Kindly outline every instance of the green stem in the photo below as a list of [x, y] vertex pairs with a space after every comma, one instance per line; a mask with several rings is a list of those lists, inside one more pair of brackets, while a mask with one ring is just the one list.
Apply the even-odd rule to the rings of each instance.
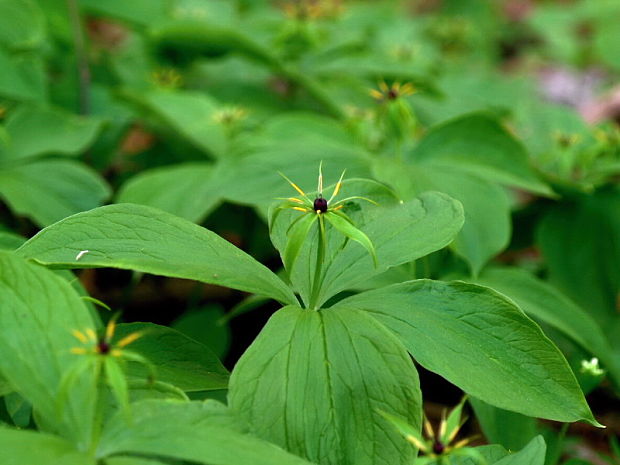
[[92, 432], [90, 448], [90, 452], [94, 455], [98, 447], [103, 425], [105, 405], [106, 395], [106, 386], [105, 381], [103, 378], [105, 375], [102, 361], [98, 361], [96, 371], [95, 378], [96, 388], [95, 409], [92, 428]]
[[326, 244], [324, 220], [322, 215], [318, 214], [318, 220], [319, 226], [318, 237], [317, 254], [314, 275], [311, 289], [311, 295], [309, 305], [310, 309], [318, 310], [317, 303], [321, 286], [322, 276], [322, 269], [325, 257], [325, 252]]

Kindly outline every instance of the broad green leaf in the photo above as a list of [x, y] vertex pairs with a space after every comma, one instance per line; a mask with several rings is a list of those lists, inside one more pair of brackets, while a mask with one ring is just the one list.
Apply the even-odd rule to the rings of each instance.
[[387, 208], [360, 228], [370, 239], [375, 249], [378, 260], [378, 266], [374, 267], [372, 258], [364, 248], [354, 244], [349, 244], [328, 264], [320, 293], [319, 304], [324, 303], [327, 299], [341, 291], [352, 288], [356, 285], [392, 267], [417, 259], [442, 248], [449, 244], [457, 234], [463, 223], [463, 211], [460, 203], [448, 196], [437, 192], [425, 192], [414, 200]]
[[[185, 391], [198, 391], [226, 389], [228, 380], [228, 372], [209, 348], [173, 329], [149, 323], [118, 324], [116, 334], [119, 339], [136, 331], [142, 332], [143, 336], [131, 344], [130, 349], [148, 359], [155, 367], [157, 380], [172, 384]], [[130, 363], [128, 367], [128, 376], [144, 379], [148, 378], [149, 372], [142, 364]]]
[[7, 412], [16, 427], [21, 428], [26, 428], [30, 425], [32, 410], [32, 406], [21, 396], [17, 393], [13, 392], [3, 397]]
[[[2, 73], [0, 73], [0, 96], [12, 99], [28, 101], [41, 101], [45, 99], [46, 93], [45, 82], [43, 70], [43, 60], [37, 56], [23, 56], [19, 55], [11, 56], [0, 48], [0, 69], [2, 69]], [[0, 155], [2, 155], [4, 150], [3, 143], [0, 147]]]
[[157, 168], [140, 173], [121, 186], [116, 199], [118, 203], [135, 203], [158, 208], [194, 222], [199, 223], [218, 206], [222, 197], [222, 186], [218, 184], [212, 164], [208, 163], [186, 163]]
[[304, 310], [291, 306], [278, 311], [269, 321], [261, 333], [235, 366], [230, 382], [229, 404], [235, 412], [246, 419], [256, 434], [316, 463], [344, 465], [410, 464], [415, 449], [400, 437], [380, 414], [378, 410], [399, 416], [419, 429], [421, 424], [421, 398], [417, 374], [403, 346], [384, 328], [362, 312], [351, 309], [337, 308], [320, 311]]
[[597, 425], [573, 374], [561, 353], [534, 322], [524, 315], [519, 308], [503, 296], [488, 288], [456, 281], [451, 283], [426, 280], [417, 280], [369, 291], [347, 298], [337, 305], [365, 310], [399, 337], [416, 360], [426, 368], [441, 375], [470, 394], [498, 407], [527, 415], [567, 422], [583, 420]]
[[506, 184], [544, 194], [551, 194], [550, 188], [538, 179], [530, 166], [525, 148], [499, 123], [497, 118], [490, 114], [481, 112], [458, 117], [431, 128], [409, 156], [415, 163], [428, 164], [435, 166], [446, 166], [481, 177], [491, 182]]
[[6, 150], [5, 159], [18, 159], [47, 154], [78, 155], [92, 143], [99, 132], [103, 122], [97, 119], [74, 115], [59, 109], [30, 105], [21, 105], [7, 118], [6, 127], [10, 137], [10, 144]]
[[[505, 448], [499, 445], [494, 444], [492, 445], [486, 445], [468, 449], [476, 452], [486, 460], [486, 465], [490, 465], [494, 464], [499, 460], [508, 455], [509, 453]], [[472, 457], [450, 455], [450, 465], [480, 465], [480, 461]]]
[[117, 457], [112, 457], [105, 460], [104, 463], [106, 465], [168, 465], [164, 462], [154, 460], [137, 457], [125, 457], [119, 456]]
[[510, 211], [507, 197], [502, 187], [470, 174], [449, 166], [416, 165], [384, 161], [375, 165], [376, 175], [393, 187], [403, 199], [410, 199], [428, 190], [444, 192], [462, 203], [465, 216], [465, 220], [462, 228], [452, 245], [456, 252], [468, 262], [473, 273], [477, 273], [488, 260], [507, 245], [510, 237]]
[[511, 454], [497, 461], [494, 465], [544, 465], [545, 461], [546, 445], [543, 437], [539, 435], [532, 439], [526, 447], [517, 453]]
[[477, 419], [488, 442], [493, 443], [500, 444], [508, 450], [518, 450], [524, 447], [537, 432], [537, 419], [494, 407], [478, 399], [469, 397], [469, 401], [474, 410]]
[[25, 242], [25, 238], [13, 233], [4, 231], [0, 231], [0, 250], [15, 250]]
[[464, 225], [452, 245], [456, 253], [464, 258], [469, 264], [472, 274], [476, 275], [482, 268], [487, 261], [507, 246], [510, 238], [511, 229], [510, 218], [510, 206], [507, 196], [502, 187], [466, 174], [461, 174], [447, 167], [440, 169], [425, 169], [427, 175], [431, 181], [432, 188], [444, 192], [462, 203], [465, 217]]
[[24, 50], [31, 49], [38, 46], [44, 38], [45, 34], [45, 19], [36, 2], [29, 0], [0, 0], [0, 45], [12, 50]]
[[614, 358], [613, 352], [604, 333], [590, 315], [552, 286], [540, 280], [527, 271], [519, 269], [508, 269], [492, 268], [485, 271], [476, 279], [472, 282], [490, 287], [504, 294], [513, 300], [527, 314], [556, 328], [572, 339], [593, 355], [597, 356], [616, 381], [620, 384], [620, 365]]
[[0, 168], [0, 195], [12, 209], [17, 214], [31, 217], [36, 224], [44, 227], [71, 215], [100, 206], [110, 195], [110, 189], [103, 179], [92, 169], [78, 162], [70, 160], [41, 160]]
[[573, 202], [557, 205], [538, 224], [537, 240], [549, 269], [549, 280], [576, 302], [596, 319], [601, 327], [613, 330], [612, 322], [617, 319], [617, 301], [620, 290], [620, 226], [620, 189], [616, 187], [600, 191], [593, 195], [580, 197]]
[[56, 431], [82, 447], [87, 446], [90, 439], [93, 410], [94, 380], [89, 372], [78, 378], [67, 395], [64, 411], [59, 412], [57, 408], [58, 389], [63, 374], [67, 368], [77, 363], [80, 357], [70, 353], [71, 348], [80, 344], [70, 333], [74, 329], [94, 328], [94, 324], [87, 307], [65, 279], [42, 267], [27, 262], [13, 254], [0, 251], [0, 298], [2, 305], [0, 316], [0, 370], [15, 390], [30, 402], [45, 428]]
[[0, 428], [0, 448], [3, 452], [0, 461], [3, 465], [24, 465], [28, 464], [45, 465], [96, 465], [94, 457], [78, 451], [73, 444], [58, 437], [43, 433], [31, 431], [16, 430], [5, 428]]
[[129, 3], [122, 0], [108, 0], [101, 2], [94, 0], [79, 0], [85, 11], [92, 13], [103, 15], [140, 25], [148, 26], [154, 22], [162, 20], [166, 18], [170, 12], [170, 2], [163, 0], [133, 0]]
[[114, 454], [130, 454], [151, 455], [184, 460], [211, 465], [310, 465], [306, 461], [290, 454], [276, 446], [245, 433], [245, 427], [221, 404], [215, 401], [197, 402], [184, 402], [165, 400], [146, 400], [132, 404], [132, 421], [128, 424], [123, 414], [118, 414], [105, 425], [97, 456], [104, 457]]
[[[213, 304], [207, 304], [195, 308], [191, 308], [170, 324], [172, 328], [205, 345], [214, 352], [219, 359], [223, 359], [227, 353], [230, 346], [231, 338], [231, 330], [226, 320], [231, 312], [226, 313], [221, 305]], [[262, 303], [269, 300], [263, 297], [257, 296], [251, 296], [250, 299], [257, 299]]]
[[145, 107], [151, 113], [162, 119], [165, 124], [198, 148], [213, 156], [223, 156], [226, 152], [227, 146], [226, 136], [223, 125], [217, 121], [217, 113], [224, 107], [204, 92], [191, 91], [155, 90], [145, 93], [131, 94], [127, 97]]
[[[119, 204], [102, 207], [69, 217], [41, 231], [19, 249], [19, 255], [35, 259], [42, 264], [68, 268], [110, 267], [128, 269], [166, 276], [190, 279], [233, 288], [268, 296], [285, 303], [295, 302], [295, 298], [284, 282], [264, 266], [218, 235], [191, 222], [154, 208], [131, 204]], [[81, 251], [87, 251], [77, 259]]]

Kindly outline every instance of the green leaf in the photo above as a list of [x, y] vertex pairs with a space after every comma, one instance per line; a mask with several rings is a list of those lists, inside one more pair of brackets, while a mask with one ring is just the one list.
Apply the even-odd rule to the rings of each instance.
[[[123, 337], [135, 332], [143, 332], [143, 336], [131, 344], [130, 349], [146, 358], [156, 367], [156, 380], [172, 384], [185, 391], [199, 391], [225, 389], [228, 383], [228, 372], [209, 348], [173, 329], [149, 323], [131, 323], [129, 324], [119, 324], [116, 331], [116, 336], [119, 340]], [[147, 379], [149, 375], [148, 369], [141, 364], [130, 363], [128, 367], [128, 375], [136, 378]]]
[[0, 0], [0, 45], [8, 49], [21, 51], [38, 47], [45, 37], [45, 19], [36, 2], [29, 0]]
[[[295, 302], [295, 297], [283, 281], [256, 260], [213, 232], [178, 217], [150, 207], [131, 204], [119, 204], [102, 207], [69, 217], [41, 231], [20, 248], [18, 252], [22, 256], [35, 259], [41, 264], [69, 268], [109, 267], [133, 270], [166, 276], [190, 279], [233, 288], [268, 296], [283, 302]], [[81, 251], [87, 251], [76, 260]]]
[[133, 203], [145, 205], [160, 209], [197, 223], [201, 223], [221, 202], [221, 186], [216, 182], [217, 178], [212, 163], [184, 163], [148, 170], [133, 177], [120, 188], [116, 199], [117, 203]]
[[14, 250], [21, 246], [25, 242], [25, 238], [16, 234], [10, 232], [0, 231], [0, 250]]
[[168, 465], [164, 462], [154, 460], [136, 457], [113, 457], [105, 459], [105, 465]]
[[30, 431], [15, 430], [6, 428], [0, 428], [0, 448], [3, 452], [2, 465], [23, 465], [27, 464], [46, 465], [95, 465], [95, 459], [87, 454], [77, 451], [74, 445], [58, 437], [47, 434]]
[[530, 165], [526, 150], [500, 123], [496, 117], [489, 113], [480, 112], [461, 116], [431, 128], [409, 156], [413, 161], [422, 165], [429, 164], [435, 167], [445, 166], [483, 178], [494, 183], [501, 183], [548, 195], [552, 192], [550, 188], [538, 179]]
[[48, 154], [77, 155], [84, 151], [94, 140], [102, 127], [102, 120], [71, 114], [59, 109], [23, 104], [10, 114], [6, 122], [6, 128], [10, 137], [10, 142], [6, 151], [5, 158], [12, 159], [19, 159]]
[[[13, 56], [6, 53], [0, 47], [0, 69], [2, 69], [2, 73], [0, 73], [0, 96], [11, 99], [29, 101], [41, 101], [46, 99], [46, 88], [43, 61], [41, 57], [29, 55], [25, 56], [20, 54]], [[3, 152], [3, 143], [0, 147], [0, 156]]]
[[46, 226], [73, 214], [100, 206], [110, 195], [110, 189], [103, 179], [94, 171], [81, 163], [69, 160], [40, 160], [12, 166], [7, 166], [0, 169], [0, 195], [16, 213], [32, 218], [35, 223], [41, 226]]
[[545, 461], [546, 445], [543, 437], [539, 435], [532, 439], [526, 447], [517, 453], [511, 454], [497, 461], [494, 465], [544, 465]]
[[136, 102], [158, 117], [169, 127], [198, 148], [213, 156], [222, 156], [226, 153], [227, 143], [224, 127], [216, 119], [216, 112], [223, 107], [205, 92], [190, 91], [155, 90], [146, 93], [134, 94], [129, 94], [128, 98]]
[[30, 423], [32, 410], [32, 406], [21, 396], [14, 392], [7, 394], [4, 398], [4, 402], [8, 413], [12, 420], [14, 425], [19, 428], [27, 428]]
[[325, 464], [350, 465], [410, 464], [414, 456], [414, 448], [400, 437], [387, 423], [378, 410], [399, 416], [419, 429], [421, 424], [421, 398], [417, 374], [403, 346], [387, 330], [363, 313], [352, 309], [335, 308], [317, 312], [292, 306], [278, 311], [269, 321], [258, 337], [235, 366], [230, 382], [229, 406], [248, 421], [256, 434], [314, 462]]
[[462, 203], [465, 217], [463, 226], [452, 245], [456, 252], [468, 262], [473, 274], [477, 273], [488, 260], [507, 245], [510, 237], [510, 208], [504, 189], [498, 185], [449, 166], [419, 165], [408, 165], [396, 162], [387, 162], [382, 161], [377, 167], [378, 177], [393, 186], [402, 198], [409, 199], [427, 190], [435, 190], [447, 194]]
[[348, 238], [357, 242], [365, 248], [372, 258], [374, 266], [378, 267], [378, 259], [372, 242], [368, 237], [368, 236], [354, 226], [347, 218], [336, 213], [329, 213], [324, 216], [330, 224], [337, 230]]
[[85, 372], [78, 378], [68, 393], [64, 411], [58, 412], [56, 407], [59, 385], [64, 372], [81, 358], [70, 353], [70, 349], [81, 344], [71, 335], [71, 330], [95, 326], [84, 303], [66, 280], [39, 266], [29, 263], [10, 253], [0, 251], [0, 298], [2, 305], [0, 316], [0, 370], [12, 387], [32, 405], [40, 424], [46, 429], [55, 431], [85, 448], [90, 440], [93, 412], [94, 381], [91, 373]]
[[474, 410], [477, 419], [488, 442], [500, 444], [508, 450], [519, 450], [524, 447], [537, 432], [537, 419], [494, 407], [478, 399], [470, 397], [469, 401]]
[[600, 359], [620, 386], [620, 364], [615, 360], [612, 349], [605, 335], [601, 329], [590, 315], [552, 286], [540, 280], [530, 273], [521, 269], [493, 268], [485, 270], [477, 279], [471, 281], [492, 288], [513, 299], [525, 313], [534, 318], [550, 325], [559, 330], [579, 344], [586, 350]]
[[435, 192], [425, 192], [416, 199], [386, 209], [360, 228], [370, 239], [376, 251], [379, 266], [373, 267], [372, 259], [364, 248], [348, 245], [327, 266], [319, 299], [320, 304], [339, 292], [348, 289], [392, 267], [417, 259], [442, 248], [451, 242], [463, 224], [463, 212], [460, 203], [446, 195]]
[[165, 0], [133, 0], [129, 3], [122, 0], [106, 0], [106, 2], [99, 2], [95, 0], [80, 0], [80, 3], [86, 11], [118, 19], [140, 25], [149, 26], [154, 22], [162, 20], [166, 18], [170, 12], [170, 3]]
[[617, 240], [620, 234], [620, 188], [614, 187], [589, 196], [582, 196], [573, 202], [557, 205], [538, 223], [537, 240], [549, 269], [549, 280], [591, 314], [597, 321], [601, 327], [615, 330], [614, 323], [617, 319], [617, 300], [620, 287], [620, 244]]
[[105, 426], [97, 453], [98, 457], [104, 457], [114, 454], [129, 453], [173, 458], [211, 465], [309, 465], [309, 463], [284, 451], [276, 446], [246, 434], [244, 426], [221, 404], [214, 401], [198, 402], [184, 402], [165, 400], [145, 400], [132, 404], [132, 421], [129, 425], [123, 415], [117, 414]]
[[[230, 346], [231, 336], [231, 331], [226, 320], [231, 312], [225, 313], [222, 306], [215, 304], [207, 304], [195, 308], [191, 308], [174, 321], [169, 325], [174, 329], [199, 342], [205, 345], [215, 353], [218, 358], [222, 359], [227, 353]], [[251, 296], [250, 299], [258, 299], [262, 303], [269, 300], [263, 297], [257, 296]]]
[[460, 282], [447, 283], [427, 280], [419, 280], [394, 285], [381, 289], [368, 291], [341, 301], [338, 305], [365, 310], [397, 335], [417, 361], [428, 369], [439, 374], [468, 393], [498, 407], [532, 416], [567, 422], [582, 420], [598, 425], [589, 409], [570, 367], [560, 352], [533, 321], [527, 317], [509, 300], [488, 288]]

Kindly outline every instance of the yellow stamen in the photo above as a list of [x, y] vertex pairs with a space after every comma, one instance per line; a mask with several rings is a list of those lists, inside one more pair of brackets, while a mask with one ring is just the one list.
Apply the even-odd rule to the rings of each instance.
[[442, 412], [442, 416], [439, 428], [438, 434], [439, 438], [443, 438], [445, 434], [447, 425], [445, 408]]
[[310, 211], [306, 209], [301, 207], [292, 207], [293, 210], [295, 210], [303, 212], [307, 212]]
[[78, 330], [73, 330], [72, 332], [73, 336], [77, 338], [80, 342], [85, 343], [89, 342], [88, 341], [87, 337], [80, 331]]
[[381, 81], [379, 84], [379, 87], [381, 91], [385, 93], [388, 92], [389, 88], [385, 81]]
[[139, 338], [143, 335], [143, 333], [139, 331], [137, 331], [126, 336], [119, 341], [116, 345], [118, 347], [124, 347], [130, 344]]
[[336, 207], [332, 209], [332, 211], [336, 211], [341, 209], [344, 208], [344, 204], [340, 204], [342, 205], [339, 205]]
[[89, 328], [88, 328], [85, 330], [86, 334], [91, 341], [96, 341], [97, 339], [96, 335], [93, 329]]
[[106, 332], [105, 337], [106, 341], [110, 341], [112, 339], [115, 332], [116, 326], [116, 320], [117, 319], [113, 318], [108, 322], [108, 324], [106, 328]]
[[304, 196], [306, 195], [305, 192], [294, 183], [292, 182], [290, 182], [291, 186], [296, 190], [302, 195]]
[[303, 201], [297, 198], [293, 197], [290, 197], [286, 199], [286, 200], [297, 203], [302, 204], [303, 204]]
[[110, 351], [110, 355], [113, 357], [118, 357], [122, 356], [122, 351], [118, 349], [114, 349]]
[[454, 449], [456, 449], [461, 448], [470, 443], [474, 438], [473, 437], [471, 438], [466, 438], [456, 443], [451, 447]]
[[71, 348], [70, 351], [71, 353], [76, 354], [82, 355], [87, 353], [88, 352], [87, 349], [79, 347], [73, 347], [75, 348]]
[[369, 95], [375, 99], [378, 100], [380, 100], [384, 98], [384, 95], [379, 91], [375, 89], [371, 89], [370, 91], [369, 89]]
[[431, 438], [435, 437], [434, 436], [434, 433], [431, 425], [428, 419], [424, 418], [424, 428], [428, 437]]
[[317, 192], [320, 194], [322, 194], [323, 188], [323, 182], [322, 165], [322, 161], [321, 161], [319, 166], [319, 170], [318, 183]]
[[342, 186], [342, 181], [344, 177], [346, 170], [345, 168], [342, 173], [338, 181], [330, 198], [328, 201], [328, 204], [337, 196]]
[[412, 435], [406, 435], [406, 439], [419, 449], [424, 452], [427, 452], [427, 448], [425, 444], [420, 441], [419, 439]]

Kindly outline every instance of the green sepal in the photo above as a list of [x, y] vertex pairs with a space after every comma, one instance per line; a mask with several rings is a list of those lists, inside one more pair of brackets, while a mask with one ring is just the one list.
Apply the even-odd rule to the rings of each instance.
[[286, 269], [289, 275], [292, 273], [292, 269], [311, 227], [318, 218], [317, 214], [306, 214], [299, 218], [292, 224], [289, 232], [286, 247], [282, 258]]
[[340, 212], [329, 212], [325, 214], [325, 218], [329, 221], [332, 226], [348, 238], [357, 242], [367, 250], [373, 259], [374, 268], [378, 267], [378, 261], [375, 249], [371, 241], [367, 235], [353, 225], [352, 221], [344, 214]]
[[447, 444], [451, 442], [454, 438], [449, 436], [455, 436], [458, 431], [468, 418], [466, 416], [461, 420], [463, 407], [466, 400], [467, 400], [467, 396], [464, 396], [457, 406], [454, 407], [450, 412], [446, 420], [446, 425], [445, 430], [441, 436], [440, 440], [443, 444]]
[[125, 414], [129, 415], [129, 390], [127, 380], [118, 359], [112, 356], [106, 356], [103, 363], [105, 372], [106, 381], [118, 403], [121, 409]]

